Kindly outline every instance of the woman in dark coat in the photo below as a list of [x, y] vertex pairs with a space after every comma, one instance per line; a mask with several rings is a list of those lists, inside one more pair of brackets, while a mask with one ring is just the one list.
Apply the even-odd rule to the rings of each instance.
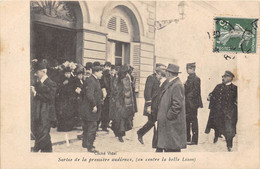
[[123, 137], [124, 135], [125, 137], [125, 132], [131, 130], [133, 126], [133, 119], [135, 111], [134, 107], [133, 90], [132, 92], [131, 82], [130, 75], [129, 77], [127, 65], [123, 65], [119, 70], [117, 78], [113, 79], [112, 89], [112, 93], [110, 117], [112, 120], [112, 125], [111, 129], [112, 129], [116, 137], [118, 137], [118, 138], [120, 142], [124, 142]]
[[70, 131], [73, 129], [75, 122], [75, 107], [74, 109], [75, 97], [74, 84], [73, 80], [71, 76], [71, 71], [69, 68], [65, 68], [64, 71], [64, 75], [59, 84], [59, 90], [58, 92], [56, 105], [57, 109], [57, 115], [58, 125], [57, 127], [58, 131]]

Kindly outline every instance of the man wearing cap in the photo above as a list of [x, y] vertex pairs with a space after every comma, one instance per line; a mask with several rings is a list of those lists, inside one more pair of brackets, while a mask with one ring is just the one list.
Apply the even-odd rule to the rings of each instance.
[[87, 148], [89, 152], [97, 152], [94, 147], [93, 144], [95, 140], [96, 137], [97, 123], [99, 121], [101, 113], [101, 109], [103, 102], [103, 95], [99, 80], [102, 76], [102, 69], [100, 66], [96, 66], [92, 68], [93, 74], [88, 78], [86, 80], [83, 85], [83, 92], [81, 108], [81, 115], [83, 123], [83, 132], [82, 147]]
[[185, 98], [184, 87], [178, 76], [179, 72], [179, 66], [173, 64], [169, 64], [166, 70], [166, 75], [168, 82], [166, 88], [162, 91], [161, 98], [158, 109], [157, 122], [158, 120], [158, 136], [157, 147], [156, 152], [179, 152], [186, 147], [186, 125], [185, 102]]
[[33, 150], [33, 152], [39, 152], [37, 151], [46, 152], [52, 152], [52, 147], [51, 138], [49, 132], [50, 132], [51, 124], [54, 119], [50, 118], [53, 117], [52, 113], [54, 113], [53, 108], [57, 86], [55, 82], [48, 78], [46, 65], [42, 63], [37, 63], [35, 66], [35, 74], [37, 78], [37, 82], [32, 87], [31, 85], [32, 99], [31, 119], [32, 117], [31, 130], [35, 137], [35, 144]]
[[[195, 71], [196, 67], [196, 63], [188, 63], [186, 66], [187, 73], [189, 74], [189, 75], [186, 82], [184, 86], [185, 88], [185, 99], [186, 113], [186, 117], [187, 137], [187, 142], [191, 142], [190, 145], [197, 145], [198, 143], [198, 121], [197, 116], [198, 108], [202, 108], [203, 106], [201, 97], [201, 93], [200, 78], [196, 75]], [[190, 134], [192, 128], [192, 139], [191, 137], [191, 132]]]
[[[157, 119], [158, 101], [160, 98], [157, 97], [165, 86], [165, 85], [166, 84], [162, 85], [165, 79], [164, 76], [165, 78], [166, 71], [165, 73], [166, 66], [162, 64], [156, 64], [155, 74], [148, 76], [145, 87], [145, 100], [144, 115], [147, 116], [148, 116], [148, 120], [144, 126], [140, 129], [137, 131], [138, 139], [141, 144], [144, 144], [142, 136], [143, 137], [153, 126], [154, 128], [154, 123], [155, 123]], [[162, 86], [161, 88], [159, 87]]]
[[[225, 73], [222, 77], [222, 83], [216, 86], [211, 94], [210, 101], [210, 106], [209, 106], [211, 110], [207, 126], [214, 126], [215, 132], [215, 137], [213, 142], [215, 143], [217, 142], [220, 135], [224, 135], [226, 140], [226, 143], [228, 151], [231, 151], [233, 144], [233, 136], [234, 138], [236, 133], [237, 115], [237, 86], [232, 83], [234, 77], [233, 73], [229, 71], [225, 71]], [[210, 132], [206, 130], [206, 134]]]

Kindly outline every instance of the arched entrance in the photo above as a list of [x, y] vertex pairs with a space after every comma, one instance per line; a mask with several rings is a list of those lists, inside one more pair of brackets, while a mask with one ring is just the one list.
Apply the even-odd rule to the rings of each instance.
[[108, 32], [107, 36], [108, 40], [107, 45], [107, 56], [106, 60], [118, 66], [125, 64], [129, 64], [133, 66], [134, 70], [133, 74], [136, 78], [136, 90], [138, 91], [139, 87], [140, 67], [140, 38], [143, 34], [143, 26], [141, 18], [137, 10], [134, 5], [130, 2], [121, 2], [111, 2], [107, 4], [103, 12], [101, 20], [101, 26], [107, 28]]
[[82, 50], [83, 40], [82, 36], [83, 22], [83, 18], [81, 8], [79, 2], [73, 1], [64, 2], [60, 1], [35, 1], [31, 3], [31, 59], [35, 58], [39, 60], [43, 59], [47, 59], [50, 64], [54, 64], [61, 63], [66, 60], [75, 61], [80, 62], [82, 55]]

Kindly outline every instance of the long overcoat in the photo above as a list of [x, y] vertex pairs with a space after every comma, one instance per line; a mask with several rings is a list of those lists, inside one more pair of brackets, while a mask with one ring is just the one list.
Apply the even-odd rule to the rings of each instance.
[[185, 95], [186, 113], [186, 117], [192, 119], [197, 118], [197, 114], [195, 113], [199, 107], [202, 108], [203, 106], [201, 97], [201, 93], [200, 78], [195, 74], [190, 74], [184, 86], [185, 88]]
[[134, 105], [133, 92], [132, 90], [130, 76], [126, 76], [123, 78], [113, 78], [112, 92], [110, 104], [111, 109], [110, 110], [110, 117], [114, 124], [112, 129], [118, 131], [127, 131], [132, 129], [133, 125], [133, 119], [135, 112]]
[[[72, 77], [68, 79], [64, 77], [63, 77], [60, 82], [57, 94], [56, 104], [56, 108], [58, 123], [57, 127], [58, 131], [71, 131], [73, 128], [75, 124], [75, 116], [76, 112], [74, 104], [75, 104], [74, 80]], [[67, 84], [63, 84], [64, 80], [68, 80], [68, 82]]]
[[157, 119], [158, 121], [158, 143], [157, 147], [159, 148], [172, 149], [181, 149], [186, 148], [186, 125], [185, 104], [184, 87], [182, 83], [178, 77], [177, 78], [170, 82], [168, 84], [166, 88], [162, 93], [162, 97], [159, 106]]
[[51, 121], [53, 121], [53, 116], [56, 116], [52, 113], [55, 113], [52, 108], [57, 88], [57, 84], [48, 78], [43, 82], [44, 83], [38, 82], [34, 85], [37, 93], [36, 96], [31, 95], [32, 102], [31, 103], [31, 129], [33, 134], [36, 138], [35, 142], [35, 146], [40, 149], [46, 147], [46, 146], [50, 141], [50, 136], [49, 134], [51, 126]]
[[211, 94], [209, 107], [210, 109], [210, 114], [207, 125], [206, 132], [207, 133], [209, 132], [210, 128], [212, 128], [216, 130], [218, 130], [219, 134], [222, 134], [228, 138], [230, 138], [234, 137], [236, 133], [237, 116], [237, 86], [233, 84], [228, 85], [222, 84], [218, 84], [215, 88]]

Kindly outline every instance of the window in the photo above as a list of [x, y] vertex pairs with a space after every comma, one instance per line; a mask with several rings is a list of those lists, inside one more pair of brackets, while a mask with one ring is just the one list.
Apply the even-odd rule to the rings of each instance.
[[118, 42], [115, 42], [115, 65], [117, 66], [121, 66], [123, 62], [123, 58], [122, 51], [123, 46], [122, 43]]
[[109, 20], [107, 26], [108, 29], [113, 30], [117, 32], [129, 34], [129, 31], [127, 22], [120, 16], [112, 16]]

